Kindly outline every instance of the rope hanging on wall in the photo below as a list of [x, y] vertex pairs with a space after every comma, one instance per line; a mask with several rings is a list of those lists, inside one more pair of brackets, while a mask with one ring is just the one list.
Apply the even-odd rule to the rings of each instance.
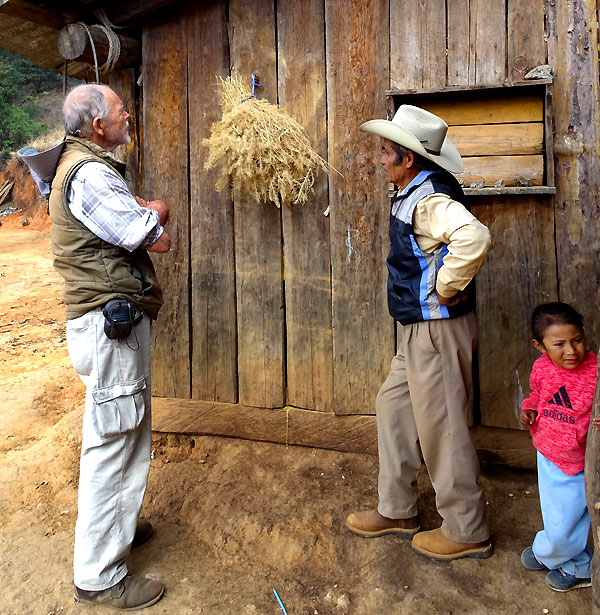
[[[104, 11], [97, 11], [96, 15], [102, 23], [89, 26], [83, 22], [69, 24], [62, 29], [59, 36], [58, 45], [60, 53], [68, 60], [73, 60], [83, 55], [88, 39], [91, 47], [93, 57], [96, 83], [100, 84], [100, 75], [112, 71], [119, 59], [121, 52], [121, 41], [113, 29], [117, 28], [108, 19]], [[97, 50], [91, 30], [95, 28], [104, 33], [108, 42], [107, 60], [99, 66]]]

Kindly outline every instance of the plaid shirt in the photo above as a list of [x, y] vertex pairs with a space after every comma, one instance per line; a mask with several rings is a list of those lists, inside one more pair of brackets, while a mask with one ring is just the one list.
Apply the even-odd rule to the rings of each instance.
[[93, 233], [108, 243], [124, 248], [131, 252], [138, 248], [145, 249], [153, 245], [163, 232], [157, 212], [139, 206], [130, 192], [122, 178], [103, 163], [89, 162], [79, 167], [70, 184], [67, 195], [67, 202], [73, 215]]

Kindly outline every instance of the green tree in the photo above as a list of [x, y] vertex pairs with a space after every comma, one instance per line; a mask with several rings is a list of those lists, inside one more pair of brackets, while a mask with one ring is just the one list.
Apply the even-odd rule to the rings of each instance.
[[49, 90], [55, 90], [61, 88], [61, 77], [5, 50], [0, 50], [0, 162], [8, 157], [11, 152], [16, 150], [28, 141], [38, 136], [49, 128], [39, 120], [40, 112], [33, 100], [36, 95]]

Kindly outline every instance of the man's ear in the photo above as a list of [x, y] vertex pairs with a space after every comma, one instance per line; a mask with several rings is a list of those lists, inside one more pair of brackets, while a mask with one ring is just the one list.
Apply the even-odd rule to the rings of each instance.
[[546, 353], [546, 351], [545, 347], [541, 343], [534, 339], [532, 340], [532, 344], [536, 350], [537, 350], [541, 353]]
[[103, 136], [104, 132], [102, 121], [103, 120], [99, 117], [95, 117], [92, 122], [92, 125], [93, 131], [101, 136]]
[[405, 167], [410, 169], [413, 165], [415, 160], [415, 156], [413, 152], [410, 150], [408, 150], [404, 158], [405, 162]]

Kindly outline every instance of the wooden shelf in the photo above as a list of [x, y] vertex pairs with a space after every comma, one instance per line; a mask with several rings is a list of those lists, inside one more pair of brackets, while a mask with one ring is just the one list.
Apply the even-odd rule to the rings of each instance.
[[552, 186], [533, 186], [529, 187], [504, 187], [498, 188], [494, 187], [474, 188], [463, 188], [465, 195], [472, 196], [484, 196], [507, 195], [552, 195], [556, 194], [556, 187]]
[[406, 90], [392, 89], [385, 92], [386, 96], [428, 96], [441, 96], [449, 94], [465, 92], [466, 93], [480, 92], [485, 93], [506, 92], [513, 88], [522, 88], [546, 86], [553, 84], [553, 79], [536, 79], [534, 80], [529, 80], [502, 84], [497, 86], [477, 85], [453, 86], [437, 89], [416, 89]]

